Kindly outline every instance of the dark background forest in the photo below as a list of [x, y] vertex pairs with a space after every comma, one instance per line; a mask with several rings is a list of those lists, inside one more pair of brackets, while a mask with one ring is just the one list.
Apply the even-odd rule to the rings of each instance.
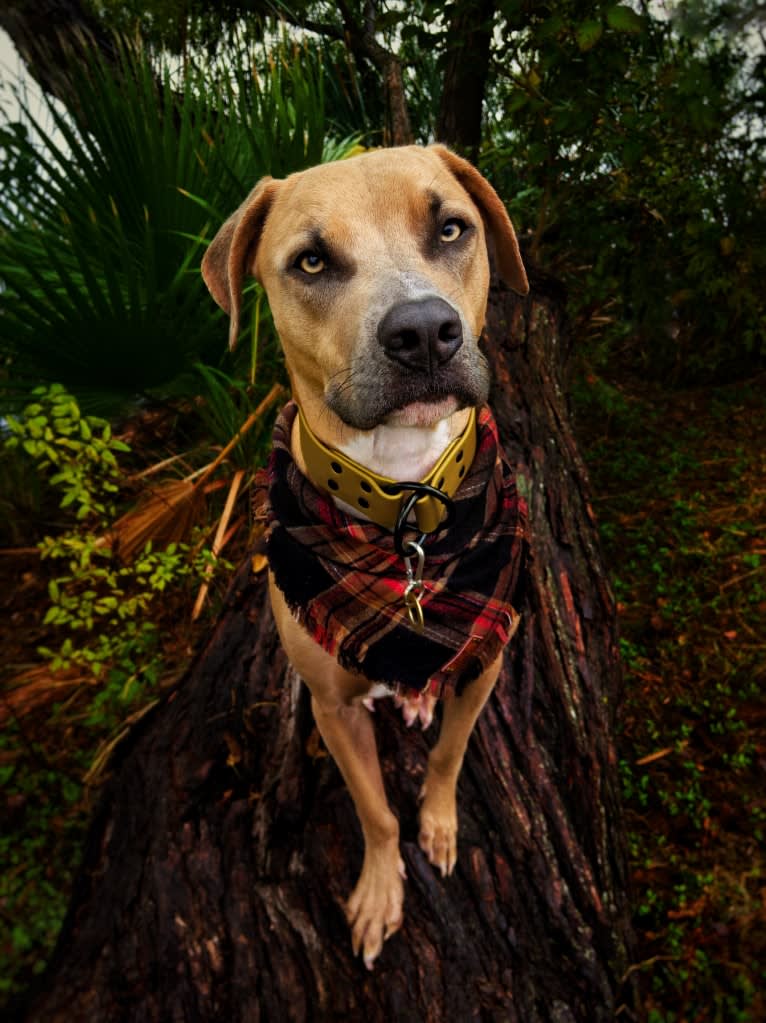
[[[566, 388], [617, 603], [625, 684], [617, 744], [629, 850], [640, 1011], [649, 1022], [765, 1019], [766, 893], [764, 878], [764, 704], [766, 592], [766, 289], [766, 9], [756, 2], [667, 4], [458, 0], [454, 3], [198, 3], [193, 0], [12, 0], [0, 9], [0, 22], [46, 99], [0, 121], [0, 565], [3, 615], [0, 777], [3, 781], [0, 894], [0, 996], [11, 1004], [42, 972], [61, 925], [88, 820], [117, 744], [179, 678], [220, 606], [232, 569], [248, 552], [250, 482], [264, 458], [284, 371], [264, 295], [253, 283], [237, 353], [225, 352], [227, 325], [208, 297], [198, 270], [205, 244], [259, 176], [278, 176], [373, 146], [442, 140], [475, 161], [507, 203], [529, 263], [565, 287], [569, 353]], [[3, 98], [15, 86], [3, 68]]]

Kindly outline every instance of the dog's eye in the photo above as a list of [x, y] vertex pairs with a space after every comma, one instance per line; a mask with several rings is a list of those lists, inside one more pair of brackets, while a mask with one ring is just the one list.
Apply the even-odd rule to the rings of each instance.
[[466, 229], [466, 225], [462, 220], [455, 218], [450, 218], [442, 225], [440, 237], [442, 242], [453, 242], [460, 238]]
[[316, 251], [308, 250], [299, 255], [295, 262], [295, 266], [307, 274], [315, 275], [323, 271], [326, 267], [325, 261]]

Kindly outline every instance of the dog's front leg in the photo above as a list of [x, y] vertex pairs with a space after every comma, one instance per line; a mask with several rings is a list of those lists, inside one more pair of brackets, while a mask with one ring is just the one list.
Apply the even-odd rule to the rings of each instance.
[[387, 803], [371, 717], [361, 701], [370, 688], [367, 681], [342, 669], [336, 660], [315, 642], [291, 614], [280, 591], [271, 579], [270, 594], [277, 626], [285, 650], [293, 666], [310, 690], [315, 721], [326, 746], [340, 769], [351, 795], [361, 824], [365, 843], [363, 867], [357, 884], [346, 905], [346, 914], [351, 928], [354, 953], [362, 952], [366, 966], [371, 967], [385, 940], [400, 928], [402, 921], [404, 867], [399, 852], [399, 824]]
[[442, 876], [450, 875], [454, 869], [457, 857], [457, 836], [458, 830], [456, 789], [458, 778], [471, 732], [498, 678], [502, 658], [501, 654], [480, 677], [468, 685], [460, 695], [452, 695], [445, 699], [440, 737], [429, 755], [426, 777], [421, 793], [419, 844], [432, 864], [440, 869]]
[[338, 765], [353, 799], [362, 828], [365, 845], [363, 866], [358, 882], [347, 903], [346, 912], [352, 931], [352, 944], [355, 955], [362, 951], [365, 964], [369, 969], [381, 950], [384, 941], [400, 928], [402, 921], [404, 867], [399, 852], [399, 824], [387, 803], [370, 714], [360, 701], [343, 702], [312, 694], [312, 707], [317, 725], [327, 747]]

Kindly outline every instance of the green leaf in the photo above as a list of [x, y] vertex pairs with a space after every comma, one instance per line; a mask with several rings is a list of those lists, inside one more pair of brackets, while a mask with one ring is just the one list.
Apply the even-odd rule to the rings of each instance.
[[11, 157], [17, 164], [22, 156], [32, 170], [11, 189], [0, 187], [0, 276], [3, 280], [3, 328], [0, 338], [0, 359], [11, 358], [19, 376], [61, 381], [82, 393], [96, 394], [110, 408], [148, 390], [188, 380], [183, 374], [195, 359], [218, 360], [224, 323], [208, 296], [198, 268], [206, 241], [260, 175], [280, 177], [322, 161], [326, 151], [338, 159], [354, 145], [333, 140], [324, 98], [323, 47], [271, 39], [267, 42], [244, 39], [231, 42], [228, 57], [213, 69], [191, 60], [182, 73], [142, 48], [118, 48], [115, 64], [94, 59], [72, 73], [77, 120], [51, 106], [41, 116], [25, 110], [33, 130], [13, 141]]
[[44, 617], [43, 622], [44, 625], [54, 624], [62, 620], [62, 615], [60, 609], [56, 606], [51, 606], [47, 611]]
[[576, 38], [578, 46], [582, 52], [590, 50], [597, 44], [603, 33], [603, 26], [600, 21], [589, 19], [581, 24], [576, 32]]
[[644, 22], [642, 17], [629, 7], [624, 5], [616, 5], [608, 10], [606, 16], [608, 26], [617, 31], [633, 34], [638, 34], [644, 29]]
[[19, 952], [25, 952], [32, 948], [34, 944], [34, 940], [29, 929], [19, 924], [15, 924], [11, 930], [11, 939], [14, 949]]

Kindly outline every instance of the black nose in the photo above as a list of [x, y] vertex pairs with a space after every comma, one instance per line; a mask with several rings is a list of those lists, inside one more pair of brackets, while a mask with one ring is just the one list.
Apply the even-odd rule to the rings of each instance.
[[461, 322], [456, 312], [448, 303], [437, 297], [423, 300], [403, 302], [390, 309], [380, 322], [378, 329], [378, 340], [389, 358], [409, 368], [430, 371], [447, 363], [462, 345], [463, 339]]

